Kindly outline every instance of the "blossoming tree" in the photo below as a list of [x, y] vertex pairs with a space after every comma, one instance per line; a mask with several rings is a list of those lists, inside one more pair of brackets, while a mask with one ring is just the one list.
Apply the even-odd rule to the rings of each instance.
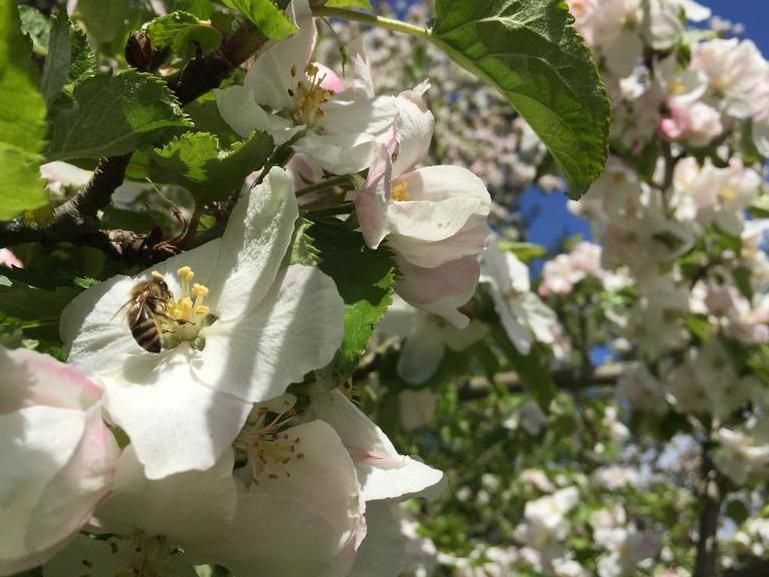
[[[0, 575], [179, 577], [393, 577], [404, 575], [682, 576], [763, 575], [769, 513], [764, 508], [769, 449], [766, 421], [769, 366], [763, 160], [769, 153], [769, 66], [753, 44], [722, 23], [696, 27], [710, 12], [692, 0], [440, 0], [391, 13], [364, 0], [79, 0], [17, 4], [0, 2], [0, 370]], [[593, 239], [566, 239], [554, 254], [521, 240], [518, 193], [535, 180], [546, 190], [564, 189], [593, 230]], [[541, 275], [531, 275], [529, 264], [545, 256]]]

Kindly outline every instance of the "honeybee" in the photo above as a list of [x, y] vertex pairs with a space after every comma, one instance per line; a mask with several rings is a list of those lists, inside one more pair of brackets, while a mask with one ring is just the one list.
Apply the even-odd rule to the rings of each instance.
[[133, 287], [129, 301], [125, 305], [127, 309], [125, 315], [132, 335], [137, 344], [147, 351], [153, 353], [159, 353], [161, 349], [161, 331], [156, 317], [165, 315], [166, 303], [173, 299], [173, 294], [160, 275], [153, 275], [152, 279], [138, 283]]

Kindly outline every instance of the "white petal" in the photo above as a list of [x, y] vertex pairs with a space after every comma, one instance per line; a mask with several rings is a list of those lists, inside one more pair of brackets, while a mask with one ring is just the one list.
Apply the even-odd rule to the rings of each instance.
[[251, 409], [250, 404], [202, 384], [196, 370], [197, 362], [193, 363], [180, 351], [175, 349], [161, 354], [165, 357], [159, 367], [139, 361], [127, 364], [122, 371], [101, 377], [107, 390], [105, 404], [110, 416], [128, 435], [149, 479], [158, 479], [188, 470], [206, 470], [213, 466], [230, 446], [242, 427]]
[[[228, 226], [222, 238], [221, 253], [216, 269], [216, 279], [210, 282], [212, 310], [221, 321], [242, 320], [242, 316], [257, 308], [271, 289], [292, 237], [298, 210], [289, 175], [281, 168], [274, 167], [255, 190], [244, 195], [233, 210]], [[223, 283], [221, 290], [216, 290]]]
[[236, 321], [215, 323], [206, 334], [206, 346], [202, 352], [203, 358], [196, 377], [208, 386], [251, 402], [259, 402], [283, 393], [291, 382], [300, 382], [308, 371], [324, 366], [331, 361], [341, 342], [343, 331], [344, 304], [332, 279], [317, 269], [293, 264], [287, 270], [283, 279], [277, 283], [272, 294], [261, 303], [259, 307]]
[[[134, 550], [134, 545], [130, 539], [112, 538], [106, 540], [90, 538], [86, 536], [78, 536], [78, 538], [42, 568], [44, 577], [71, 577], [75, 576], [94, 577], [114, 577], [118, 575], [132, 574], [130, 566], [137, 556]], [[179, 552], [172, 555], [167, 555], [152, 565], [153, 575], [159, 577], [197, 577], [195, 570], [183, 553]]]
[[115, 483], [111, 495], [97, 511], [95, 516], [100, 527], [109, 532], [128, 535], [140, 530], [149, 535], [162, 535], [177, 547], [192, 548], [199, 543], [208, 541], [227, 525], [234, 517], [237, 497], [236, 486], [232, 473], [234, 462], [232, 450], [226, 450], [211, 469], [175, 474], [160, 480], [151, 480], [146, 478], [133, 446], [129, 445], [121, 456], [116, 473]]
[[439, 485], [443, 478], [443, 473], [409, 457], [400, 455], [384, 432], [377, 426], [339, 391], [335, 389], [331, 391], [315, 390], [311, 396], [311, 412], [317, 417], [330, 424], [336, 431], [355, 462], [362, 493], [366, 501], [411, 496], [415, 496]]
[[395, 518], [394, 504], [386, 502], [374, 502], [367, 506], [366, 516], [367, 534], [357, 555], [353, 569], [348, 577], [398, 577], [405, 567], [405, 540], [401, 534], [399, 521]]
[[224, 565], [240, 577], [275, 577], [281, 575], [296, 577], [342, 577], [348, 574], [358, 545], [363, 524], [362, 509], [355, 470], [348, 454], [333, 429], [323, 422], [315, 421], [285, 430], [286, 435], [299, 437], [303, 458], [291, 461], [286, 467], [290, 474], [276, 479], [265, 479], [239, 494], [236, 517], [228, 529], [210, 542], [195, 549], [196, 555]]
[[252, 92], [244, 86], [234, 85], [222, 90], [218, 89], [214, 90], [218, 108], [222, 118], [232, 129], [242, 137], [247, 137], [255, 130], [268, 130], [270, 126], [268, 115], [257, 103]]
[[358, 134], [362, 133], [373, 136], [381, 135], [392, 130], [395, 125], [398, 114], [398, 106], [395, 98], [391, 96], [381, 96], [373, 99], [344, 101], [337, 98], [333, 98], [323, 105], [324, 116], [323, 127], [327, 134]]
[[417, 309], [404, 301], [399, 295], [395, 294], [391, 305], [382, 320], [377, 324], [376, 330], [388, 336], [395, 336], [403, 338], [407, 337], [412, 331], [424, 313], [420, 313]]
[[762, 121], [754, 122], [752, 129], [753, 142], [761, 155], [765, 157], [769, 157], [769, 119], [767, 119]]
[[489, 289], [494, 303], [495, 309], [510, 340], [515, 347], [521, 354], [526, 355], [529, 353], [532, 342], [527, 330], [521, 323], [511, 308], [510, 302], [496, 289], [491, 285]]
[[[261, 52], [249, 69], [243, 85], [250, 90], [257, 102], [271, 107], [277, 111], [294, 106], [291, 98], [288, 93], [289, 88], [294, 90], [298, 81], [305, 79], [305, 66], [309, 61], [314, 47], [317, 31], [306, 0], [295, 0], [292, 5], [296, 13], [296, 21], [299, 31], [289, 38], [273, 43], [265, 50]], [[296, 76], [290, 75], [293, 69]]]
[[429, 379], [436, 371], [445, 353], [445, 346], [435, 330], [432, 322], [422, 322], [405, 341], [398, 360], [397, 369], [398, 374], [407, 382], [413, 384], [419, 384]]
[[422, 241], [436, 241], [445, 239], [459, 232], [472, 216], [484, 218], [488, 215], [491, 206], [489, 193], [479, 178], [469, 171], [460, 167], [448, 166], [433, 166], [416, 170], [403, 175], [392, 185], [404, 187], [411, 200], [393, 203], [387, 208], [393, 232]]
[[359, 132], [352, 133], [316, 134], [312, 133], [300, 139], [294, 146], [295, 151], [304, 154], [318, 162], [324, 169], [333, 174], [353, 174], [368, 168], [374, 161], [376, 149], [376, 142], [374, 136]]
[[399, 175], [413, 169], [424, 157], [428, 151], [433, 134], [435, 122], [432, 114], [426, 106], [419, 92], [410, 90], [401, 93], [396, 100], [398, 110], [397, 137], [399, 146], [397, 158], [393, 167], [394, 175]]

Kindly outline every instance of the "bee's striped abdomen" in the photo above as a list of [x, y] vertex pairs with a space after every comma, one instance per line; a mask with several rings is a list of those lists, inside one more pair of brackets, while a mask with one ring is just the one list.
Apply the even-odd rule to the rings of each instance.
[[151, 353], [159, 353], [161, 350], [161, 341], [159, 329], [155, 320], [147, 307], [139, 305], [135, 305], [128, 312], [128, 322], [132, 335], [139, 346]]

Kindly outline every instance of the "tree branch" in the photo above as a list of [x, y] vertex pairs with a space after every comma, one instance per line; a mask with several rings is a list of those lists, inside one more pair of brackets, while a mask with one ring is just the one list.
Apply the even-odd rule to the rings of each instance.
[[723, 572], [721, 577], [766, 577], [769, 573], [769, 560], [760, 560], [740, 568], [727, 569]]
[[697, 550], [693, 577], [716, 577], [718, 573], [718, 549], [717, 536], [720, 508], [722, 500], [722, 489], [719, 482], [719, 475], [711, 457], [713, 441], [709, 438], [702, 443], [701, 487], [700, 494], [702, 506], [699, 519]]
[[[552, 375], [557, 387], [561, 390], [569, 390], [574, 391], [593, 386], [614, 386], [625, 367], [620, 363], [602, 365], [594, 370], [587, 381], [583, 377], [582, 369], [566, 369], [554, 371]], [[484, 398], [490, 391], [489, 383], [485, 377], [474, 377], [459, 390], [459, 399], [464, 401]], [[507, 386], [511, 392], [519, 392], [523, 390], [523, 386], [515, 372], [506, 372], [495, 375], [496, 382]]]
[[[130, 154], [100, 159], [90, 181], [71, 199], [54, 209], [52, 223], [41, 227], [27, 222], [22, 218], [11, 221], [0, 221], [0, 248], [28, 242], [52, 243], [57, 242], [68, 242], [95, 247], [111, 255], [131, 260], [152, 262], [169, 255], [167, 244], [160, 250], [155, 249], [155, 243], [149, 242], [151, 235], [143, 235], [123, 230], [101, 230], [98, 212], [109, 205], [113, 193], [123, 182], [130, 157]], [[222, 45], [208, 56], [191, 60], [180, 73], [168, 80], [168, 84], [183, 106], [210, 90], [219, 86], [228, 75], [262, 46], [268, 39], [251, 24], [245, 24], [223, 41]]]

